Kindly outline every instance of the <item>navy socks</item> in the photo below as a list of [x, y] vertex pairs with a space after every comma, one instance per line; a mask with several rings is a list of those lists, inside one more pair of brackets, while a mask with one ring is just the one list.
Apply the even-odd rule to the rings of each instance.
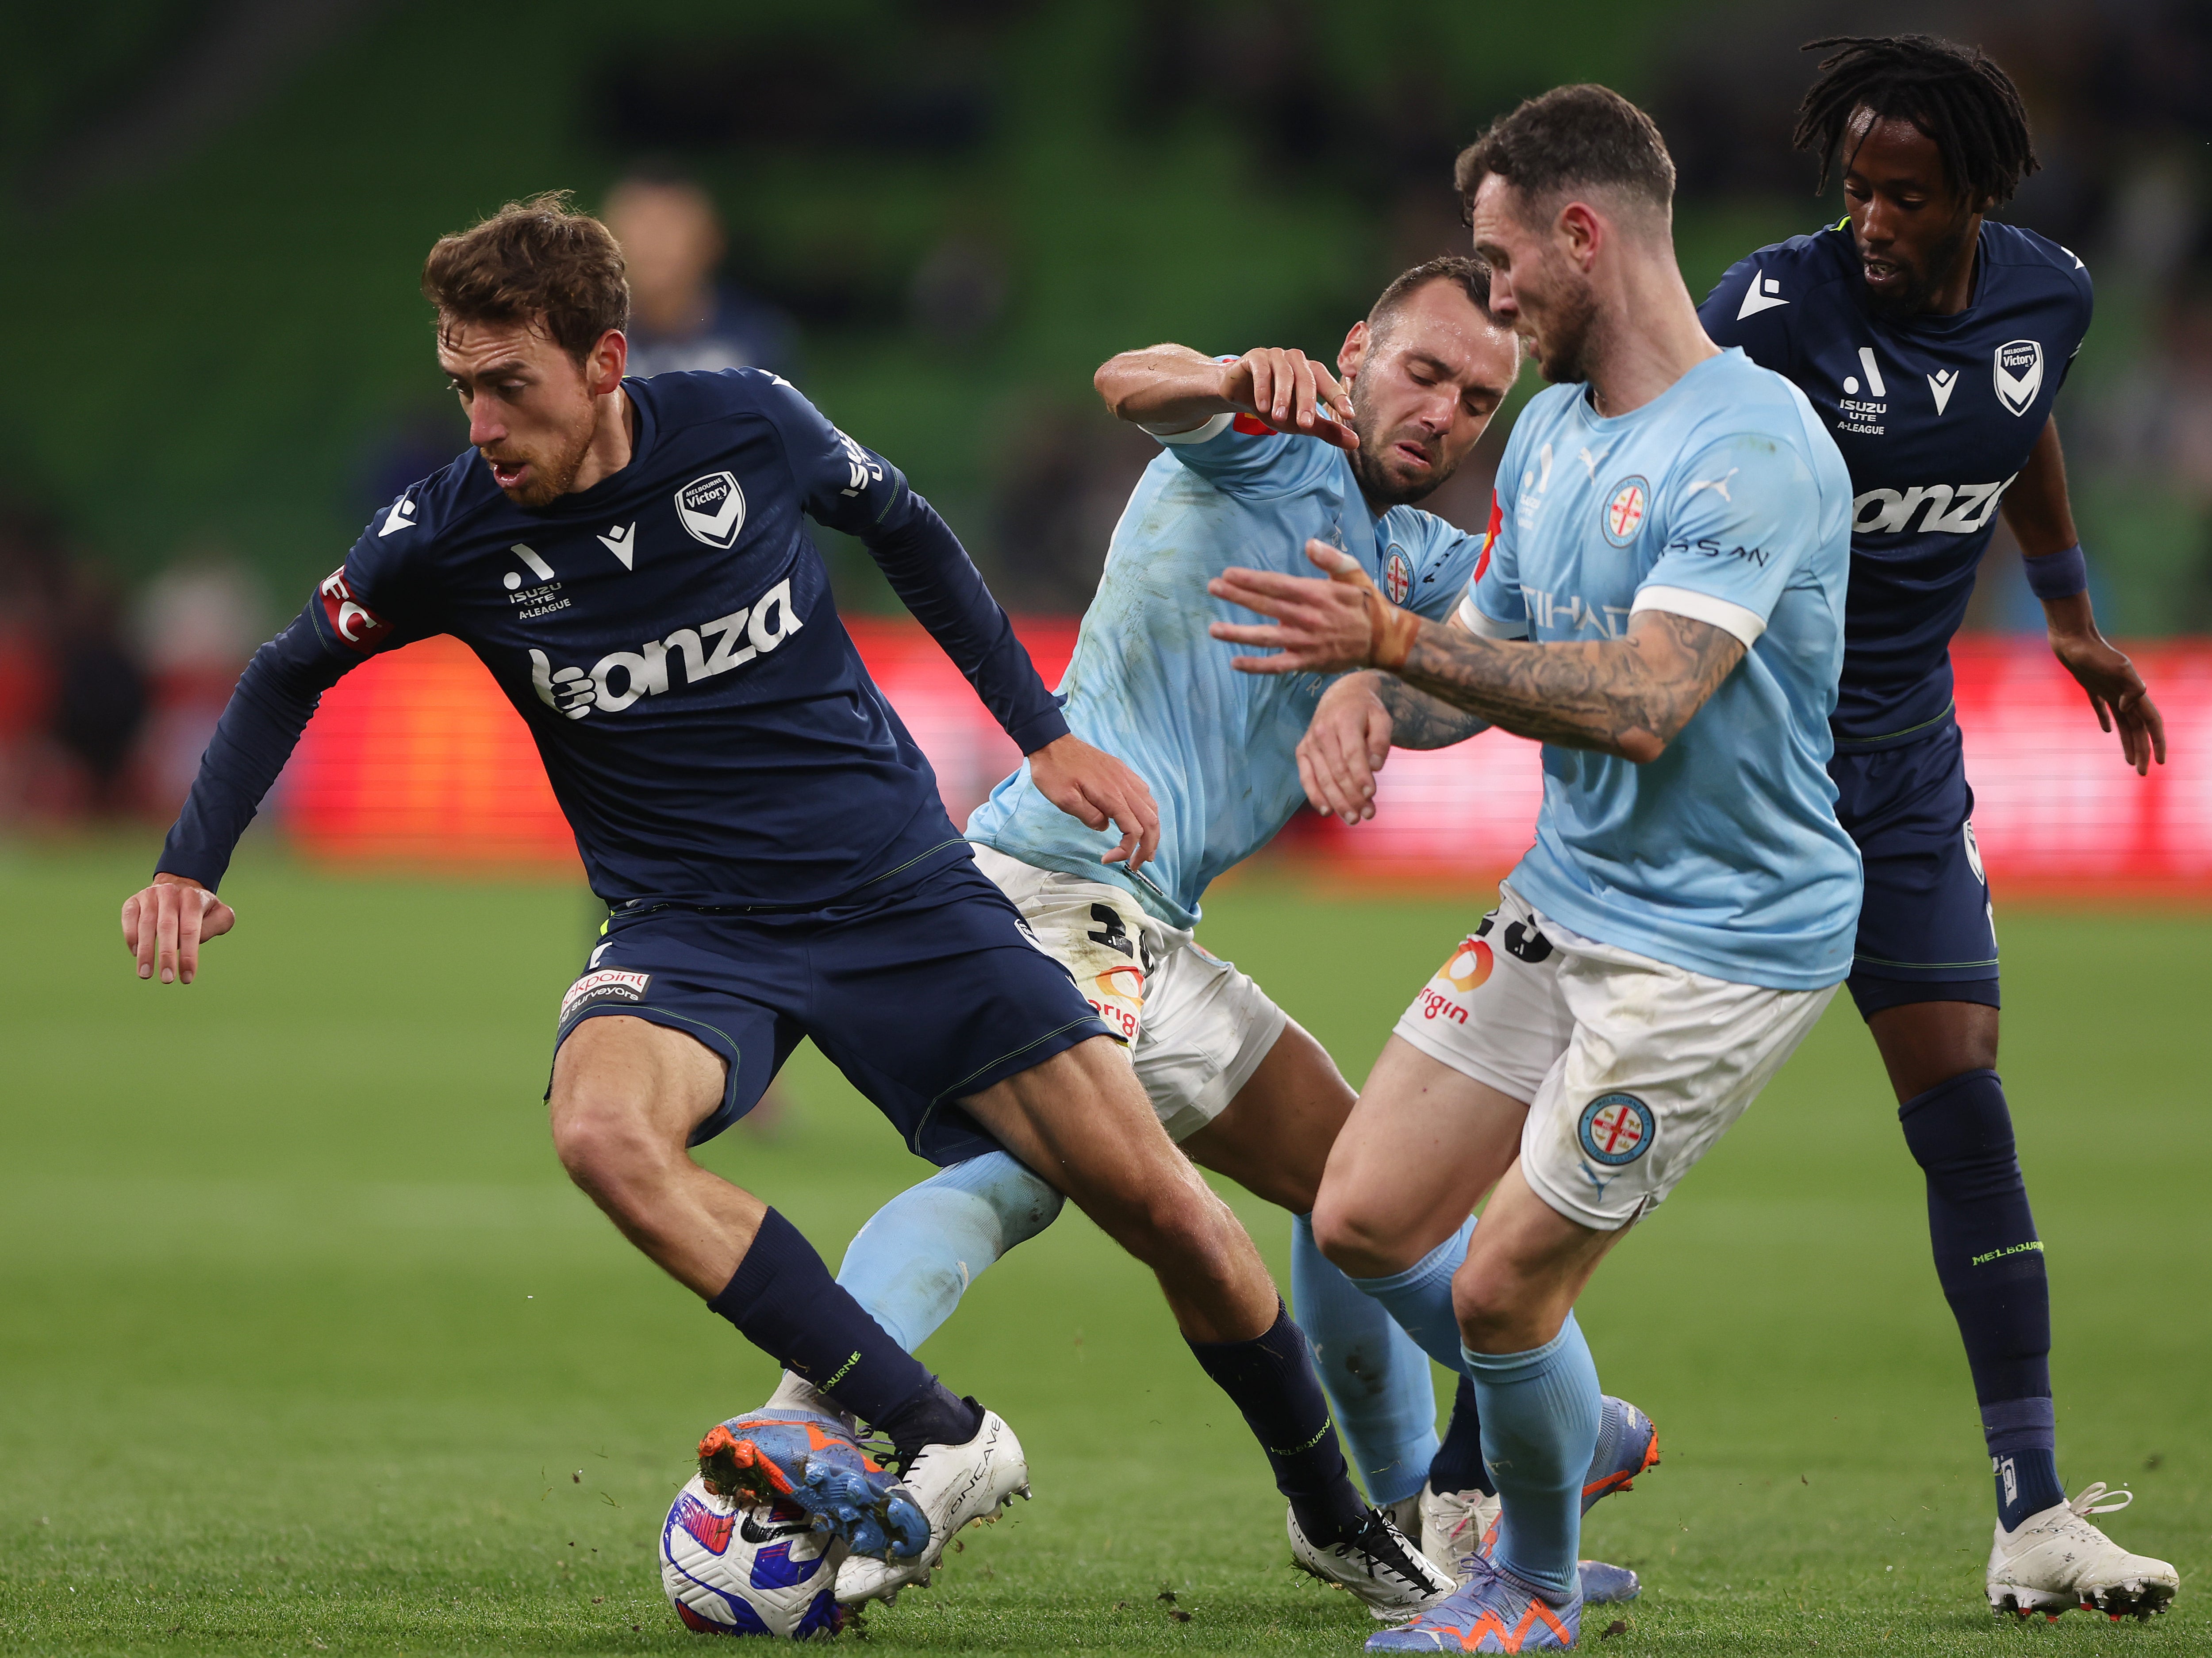
[[2065, 1500], [2055, 1467], [2055, 1409], [2051, 1399], [2029, 1398], [1983, 1406], [1981, 1415], [1992, 1467], [2001, 1520], [2008, 1531], [2016, 1529], [2023, 1519]]
[[1325, 1548], [1355, 1534], [1365, 1521], [1365, 1508], [1349, 1475], [1305, 1336], [1279, 1303], [1278, 1319], [1262, 1336], [1240, 1342], [1188, 1343], [1200, 1364], [1238, 1407], [1269, 1460], [1279, 1491], [1287, 1498], [1302, 1531], [1316, 1546]]
[[1496, 1495], [1496, 1487], [1482, 1459], [1479, 1412], [1473, 1383], [1463, 1373], [1459, 1378], [1447, 1430], [1427, 1473], [1430, 1489], [1439, 1493], [1479, 1490], [1488, 1495]]
[[1973, 1376], [1995, 1476], [2000, 1514], [2007, 1528], [2065, 1498], [2056, 1473], [2054, 1421], [2049, 1372], [2050, 1322], [2046, 1267], [2020, 1170], [2005, 1096], [1995, 1071], [1966, 1072], [1904, 1102], [1899, 1113], [1909, 1148], [1925, 1173], [1931, 1241], [1939, 1281], [1957, 1321]]
[[978, 1409], [953, 1397], [833, 1279], [817, 1252], [788, 1221], [770, 1208], [728, 1284], [707, 1303], [764, 1351], [872, 1427], [889, 1435], [903, 1455], [925, 1443], [963, 1443], [974, 1436], [981, 1419]]

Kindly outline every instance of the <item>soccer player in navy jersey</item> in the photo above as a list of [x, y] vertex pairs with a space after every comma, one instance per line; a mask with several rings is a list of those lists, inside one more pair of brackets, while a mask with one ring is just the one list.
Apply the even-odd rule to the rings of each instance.
[[786, 1368], [890, 1441], [900, 1478], [812, 1496], [801, 1465], [774, 1475], [842, 1538], [913, 1577], [927, 1572], [953, 1531], [1027, 1486], [1021, 1447], [997, 1415], [948, 1391], [834, 1282], [812, 1246], [764, 1201], [701, 1169], [687, 1151], [744, 1114], [801, 1036], [811, 1037], [924, 1157], [951, 1163], [1002, 1147], [1049, 1180], [1155, 1272], [1194, 1355], [1244, 1413], [1307, 1531], [1334, 1542], [1384, 1527], [1350, 1481], [1309, 1351], [1247, 1235], [1168, 1139], [1128, 1065], [1066, 973], [1039, 950], [945, 816], [930, 768], [868, 677], [839, 618], [803, 516], [856, 534], [1021, 749], [1042, 794], [1094, 829], [1120, 829], [1107, 859], [1141, 864], [1157, 845], [1158, 816], [1144, 783], [1121, 762], [1077, 739], [956, 537], [891, 464], [838, 431], [786, 381], [755, 369], [624, 379], [629, 295], [613, 237], [556, 195], [516, 203], [432, 249], [422, 287], [437, 310], [437, 355], [469, 417], [473, 449], [376, 513], [343, 562], [243, 675], [149, 884], [123, 905], [123, 931], [143, 977], [191, 983], [203, 944], [235, 922], [215, 891], [239, 838], [327, 687], [372, 654], [442, 632], [469, 644], [530, 727], [609, 920], [561, 1007], [549, 1096], [555, 1146], [571, 1175], [633, 1242]]
[[1835, 48], [1802, 100], [1794, 141], [1841, 175], [1849, 213], [1838, 225], [1757, 251], [1728, 271], [1700, 310], [1708, 333], [1793, 380], [1820, 412], [1850, 469], [1854, 501], [1844, 659], [1834, 725], [1838, 818], [1863, 852], [1866, 886], [1849, 987], [1888, 1069], [1908, 1146], [1924, 1170], [1936, 1272], [1968, 1351], [2000, 1509], [1985, 1586], [1993, 1608], [2057, 1612], [2076, 1604], [2146, 1615], [2164, 1608], [2179, 1583], [2172, 1566], [2122, 1550], [2087, 1519], [2125, 1502], [2100, 1505], [2101, 1483], [2068, 1503], [2056, 1469], [2047, 1278], [1998, 1072], [1998, 957], [1987, 881], [1975, 842], [1948, 653], [2000, 513], [2018, 538], [2054, 651], [2139, 773], [2166, 756], [2163, 726], [2140, 674], [2098, 631], [2051, 406], [2091, 320], [2091, 282], [2081, 258], [2031, 231], [1986, 218], [2038, 165], [2019, 94], [2001, 68], [1977, 49], [1923, 35], [1820, 39], [1807, 49]]

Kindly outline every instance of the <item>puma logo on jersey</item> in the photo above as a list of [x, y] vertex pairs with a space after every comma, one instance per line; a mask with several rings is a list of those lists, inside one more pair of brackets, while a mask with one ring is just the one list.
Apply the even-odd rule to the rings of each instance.
[[1851, 531], [1860, 535], [1895, 534], [1906, 531], [1916, 512], [1923, 515], [1917, 529], [1922, 533], [1970, 534], [1987, 525], [2013, 477], [1997, 483], [1912, 486], [1902, 490], [1879, 487], [1854, 497]]
[[1711, 489], [1723, 501], [1733, 503], [1728, 483], [1741, 469], [1732, 468], [1720, 478], [1704, 480], [1692, 480], [1685, 490], [1686, 496], [1693, 495], [1700, 490]]
[[682, 662], [684, 684], [693, 684], [734, 670], [775, 649], [805, 625], [793, 609], [788, 578], [775, 585], [753, 604], [693, 627], [680, 628], [661, 641], [647, 641], [634, 651], [611, 651], [587, 671], [573, 665], [555, 668], [544, 651], [531, 649], [532, 686], [541, 701], [572, 720], [581, 720], [593, 711], [620, 712], [645, 696], [664, 694], [672, 687], [671, 656]]

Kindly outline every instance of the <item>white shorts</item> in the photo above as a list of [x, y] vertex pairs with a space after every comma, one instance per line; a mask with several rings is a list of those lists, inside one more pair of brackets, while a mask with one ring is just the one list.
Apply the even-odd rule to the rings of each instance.
[[1227, 1107], [1279, 1038], [1288, 1019], [1249, 976], [1196, 945], [1190, 933], [1168, 926], [1146, 912], [1132, 894], [1117, 885], [1031, 866], [985, 845], [973, 847], [978, 865], [1015, 903], [1041, 949], [1066, 969], [1086, 999], [1127, 1046], [1138, 1076], [1169, 1136], [1180, 1142], [1211, 1122]]
[[1836, 989], [1781, 990], [1722, 981], [1585, 938], [1539, 914], [1507, 886], [1498, 908], [1457, 947], [1398, 1023], [1395, 1034], [1437, 1060], [1530, 1106], [1519, 1150], [1523, 1177], [1559, 1214], [1599, 1230], [1618, 1230], [1656, 1206], [1745, 1110], [1817, 1021]]

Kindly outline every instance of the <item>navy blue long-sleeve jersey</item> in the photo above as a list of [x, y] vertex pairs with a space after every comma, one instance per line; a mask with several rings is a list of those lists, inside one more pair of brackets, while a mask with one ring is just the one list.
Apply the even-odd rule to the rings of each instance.
[[1707, 333], [1796, 383], [1826, 423], [1851, 473], [1854, 507], [1844, 666], [1832, 728], [1839, 749], [1872, 749], [1909, 741], [1940, 727], [1954, 704], [1948, 645], [1962, 618], [2005, 491], [2027, 461], [2090, 322], [2094, 300], [2087, 270], [2070, 252], [2029, 231], [1986, 220], [1980, 229], [1970, 303], [1961, 313], [1890, 320], [1870, 308], [1849, 222], [1761, 249], [1729, 270], [1699, 310]]
[[839, 432], [786, 380], [748, 368], [625, 381], [637, 419], [630, 464], [597, 484], [535, 511], [511, 505], [472, 449], [380, 511], [289, 628], [257, 653], [234, 695], [157, 867], [213, 886], [325, 689], [367, 657], [429, 635], [452, 634], [473, 649], [529, 726], [597, 894], [613, 907], [659, 902], [817, 908], [881, 881], [902, 884], [969, 852], [944, 811], [931, 767], [870, 678], [839, 616], [804, 517], [858, 536], [1024, 753], [1066, 732], [1066, 720], [957, 537], [891, 465]]

